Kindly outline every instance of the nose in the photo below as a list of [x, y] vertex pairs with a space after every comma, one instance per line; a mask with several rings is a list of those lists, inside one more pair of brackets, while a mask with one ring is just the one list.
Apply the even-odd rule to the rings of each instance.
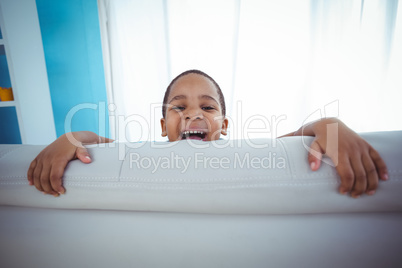
[[203, 119], [203, 115], [201, 111], [197, 109], [198, 110], [192, 110], [188, 111], [185, 115], [185, 119], [188, 120], [192, 120]]

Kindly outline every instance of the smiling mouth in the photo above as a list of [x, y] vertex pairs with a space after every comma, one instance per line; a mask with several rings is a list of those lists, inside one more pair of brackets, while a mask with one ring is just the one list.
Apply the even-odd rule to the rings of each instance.
[[181, 138], [182, 140], [187, 139], [201, 140], [205, 140], [207, 133], [203, 131], [199, 131], [193, 130], [195, 131], [184, 131], [181, 136]]

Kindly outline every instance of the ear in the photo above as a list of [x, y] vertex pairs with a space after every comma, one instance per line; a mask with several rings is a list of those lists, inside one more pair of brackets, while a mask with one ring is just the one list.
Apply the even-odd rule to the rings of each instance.
[[222, 121], [221, 134], [223, 135], [227, 135], [228, 121], [228, 119], [226, 118]]
[[166, 127], [166, 123], [164, 118], [161, 118], [160, 123], [161, 121], [161, 127], [162, 131], [161, 135], [162, 137], [166, 137], [167, 135]]

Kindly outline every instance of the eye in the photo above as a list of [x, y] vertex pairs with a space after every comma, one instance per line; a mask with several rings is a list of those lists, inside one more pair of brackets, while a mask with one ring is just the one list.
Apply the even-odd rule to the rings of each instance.
[[205, 106], [201, 108], [204, 110], [212, 110], [216, 109], [212, 106]]
[[172, 107], [172, 110], [182, 111], [186, 108], [183, 106], [176, 106]]

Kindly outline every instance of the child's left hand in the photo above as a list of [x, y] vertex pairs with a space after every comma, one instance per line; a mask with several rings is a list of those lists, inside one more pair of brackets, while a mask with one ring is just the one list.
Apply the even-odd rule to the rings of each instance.
[[345, 194], [350, 193], [352, 197], [356, 198], [365, 193], [369, 195], [373, 195], [378, 187], [379, 180], [388, 180], [387, 166], [377, 151], [356, 133], [339, 120], [334, 118], [326, 118], [303, 127], [294, 133], [295, 136], [306, 135], [315, 137], [310, 147], [308, 158], [309, 163], [313, 171], [318, 170], [320, 166], [323, 153], [333, 161], [337, 171], [341, 178], [341, 183], [339, 190], [341, 194]]

